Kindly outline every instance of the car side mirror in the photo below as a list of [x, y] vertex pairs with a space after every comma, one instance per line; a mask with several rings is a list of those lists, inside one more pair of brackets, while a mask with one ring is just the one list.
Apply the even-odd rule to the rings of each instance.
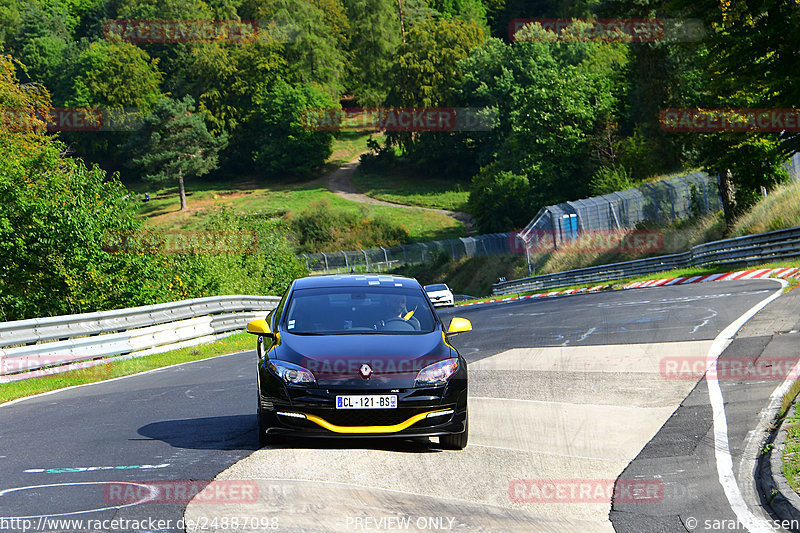
[[274, 334], [272, 333], [268, 324], [266, 320], [262, 319], [257, 319], [259, 320], [254, 320], [248, 323], [246, 327], [246, 331], [252, 334], [274, 338]]
[[458, 317], [454, 317], [450, 323], [447, 331], [447, 335], [454, 335], [460, 333], [467, 332], [472, 330], [472, 326], [470, 321], [466, 319]]

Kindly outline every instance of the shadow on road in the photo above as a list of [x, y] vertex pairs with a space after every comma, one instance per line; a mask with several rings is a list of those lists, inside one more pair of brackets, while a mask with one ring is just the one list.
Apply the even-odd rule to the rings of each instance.
[[171, 420], [148, 424], [139, 428], [138, 433], [150, 439], [162, 441], [176, 448], [230, 450], [258, 450], [256, 435], [257, 428], [255, 414]]
[[[162, 441], [176, 448], [226, 450], [248, 450], [253, 451], [259, 449], [257, 441], [257, 424], [255, 414], [161, 421], [145, 425], [138, 429], [139, 434], [150, 439]], [[300, 449], [331, 449], [354, 450], [364, 449], [392, 451], [404, 453], [433, 453], [441, 451], [435, 443], [428, 438], [410, 438], [406, 439], [384, 438], [295, 438], [283, 437], [265, 449], [295, 448]]]

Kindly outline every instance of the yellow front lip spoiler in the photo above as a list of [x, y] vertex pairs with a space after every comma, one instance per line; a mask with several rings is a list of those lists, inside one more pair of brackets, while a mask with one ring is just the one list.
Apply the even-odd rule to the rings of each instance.
[[333, 432], [346, 434], [367, 433], [393, 433], [401, 431], [407, 428], [432, 414], [447, 411], [451, 411], [451, 409], [441, 409], [417, 414], [403, 422], [398, 424], [386, 426], [339, 426], [332, 424], [317, 416], [304, 413], [306, 419], [319, 425], [320, 426]]

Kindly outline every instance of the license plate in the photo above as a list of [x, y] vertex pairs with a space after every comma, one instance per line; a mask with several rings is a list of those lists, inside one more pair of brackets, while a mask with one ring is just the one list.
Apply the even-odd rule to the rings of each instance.
[[336, 396], [336, 409], [392, 409], [397, 408], [397, 395], [345, 395], [343, 396]]

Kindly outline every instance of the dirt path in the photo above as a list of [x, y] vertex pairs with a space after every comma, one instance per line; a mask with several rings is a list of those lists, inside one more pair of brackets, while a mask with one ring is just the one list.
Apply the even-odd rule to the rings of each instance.
[[359, 193], [352, 182], [352, 176], [359, 164], [358, 159], [354, 159], [328, 174], [327, 183], [328, 189], [335, 194], [345, 199], [360, 203], [372, 205], [377, 205], [424, 210], [443, 214], [464, 224], [467, 234], [470, 235], [474, 233], [474, 219], [467, 213], [453, 211], [441, 209], [412, 206], [388, 202], [372, 198], [364, 194]]

